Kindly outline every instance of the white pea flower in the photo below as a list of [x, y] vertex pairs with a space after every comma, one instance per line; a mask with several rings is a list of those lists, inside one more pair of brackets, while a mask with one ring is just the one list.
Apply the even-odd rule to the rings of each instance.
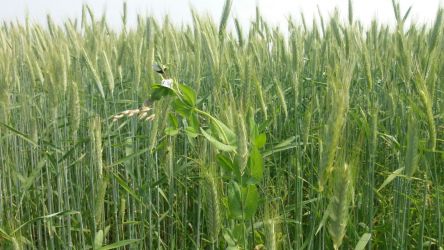
[[162, 79], [161, 85], [168, 88], [172, 88], [173, 84], [173, 80], [171, 79], [164, 79], [163, 81]]

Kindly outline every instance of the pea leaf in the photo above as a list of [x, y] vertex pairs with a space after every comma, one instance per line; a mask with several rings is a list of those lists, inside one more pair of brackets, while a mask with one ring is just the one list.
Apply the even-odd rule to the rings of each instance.
[[169, 123], [172, 128], [177, 129], [179, 126], [178, 120], [176, 116], [171, 113], [168, 116]]
[[153, 84], [152, 89], [151, 96], [150, 100], [153, 101], [159, 100], [164, 97], [166, 96], [170, 96], [175, 95], [175, 92], [171, 89], [167, 87], [163, 86], [159, 84]]
[[[247, 230], [246, 227], [245, 223], [239, 223], [235, 225], [233, 229], [233, 235], [235, 239], [238, 243], [243, 242], [245, 242], [245, 234]], [[240, 248], [236, 248], [238, 249], [240, 250]]]
[[230, 158], [225, 155], [221, 153], [219, 153], [216, 158], [216, 159], [220, 166], [228, 172], [232, 172], [234, 168], [234, 164], [231, 160]]
[[228, 186], [228, 200], [229, 214], [231, 218], [236, 219], [241, 219], [242, 217], [242, 213], [241, 194], [239, 185], [235, 182], [231, 182]]
[[164, 133], [169, 136], [175, 136], [179, 133], [179, 129], [171, 127], [167, 127], [166, 129], [165, 127]]
[[229, 249], [229, 247], [234, 247], [234, 249], [239, 249], [236, 247], [236, 243], [233, 236], [232, 235], [231, 231], [229, 229], [225, 229], [224, 233], [223, 231], [223, 236], [225, 240], [228, 245], [229, 246], [225, 249]]
[[245, 189], [244, 187], [242, 191], [244, 210], [244, 219], [247, 220], [251, 219], [254, 215], [258, 207], [259, 203], [259, 193], [258, 193], [256, 185], [252, 184], [253, 185], [248, 185]]
[[197, 100], [195, 91], [191, 88], [183, 84], [178, 84], [179, 88], [180, 96], [183, 102], [187, 104], [192, 107], [194, 107], [196, 104], [196, 100]]
[[177, 100], [174, 100], [173, 104], [172, 104], [175, 111], [180, 114], [180, 115], [184, 117], [188, 117], [192, 114], [193, 108], [193, 107], [179, 99], [175, 99]]
[[263, 177], [263, 159], [257, 147], [253, 146], [248, 160], [248, 168], [250, 175], [253, 179], [255, 184], [256, 183], [260, 182]]
[[231, 152], [235, 152], [236, 150], [236, 146], [225, 144], [214, 137], [205, 131], [204, 129], [200, 128], [201, 132], [206, 139], [214, 146], [219, 150], [224, 151]]
[[254, 140], [254, 145], [259, 149], [264, 147], [266, 143], [266, 134], [264, 133], [257, 135], [256, 138]]
[[186, 135], [192, 138], [196, 138], [199, 134], [198, 131], [194, 130], [196, 129], [192, 127], [186, 127], [185, 130]]
[[179, 126], [177, 118], [173, 113], [170, 113], [168, 116], [168, 121], [169, 127], [165, 128], [164, 132], [165, 132], [166, 135], [173, 136], [177, 135], [179, 132]]
[[187, 134], [193, 138], [197, 137], [198, 133], [199, 135], [200, 127], [200, 123], [197, 114], [193, 112], [186, 120], [187, 125], [186, 130]]
[[236, 145], [237, 143], [237, 138], [235, 133], [229, 127], [219, 120], [211, 116], [211, 122], [210, 124], [215, 134], [223, 143], [232, 145]]

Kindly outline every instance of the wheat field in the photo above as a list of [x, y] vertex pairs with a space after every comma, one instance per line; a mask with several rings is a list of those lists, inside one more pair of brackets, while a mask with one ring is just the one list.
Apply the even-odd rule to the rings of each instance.
[[394, 28], [374, 20], [367, 28], [354, 18], [350, 0], [347, 20], [341, 20], [336, 12], [328, 19], [289, 21], [287, 34], [265, 22], [258, 9], [250, 27], [242, 27], [237, 19], [229, 18], [231, 1], [227, 0], [220, 19], [215, 21], [193, 10], [193, 24], [173, 25], [168, 16], [161, 21], [139, 15], [137, 27], [127, 27], [126, 5], [122, 16], [123, 28], [119, 31], [110, 30], [104, 16], [95, 16], [88, 6], [84, 6], [82, 18], [58, 25], [48, 16], [46, 25], [27, 22], [1, 23], [0, 35], [0, 249], [339, 249], [444, 249], [444, 40], [443, 9], [438, 9], [432, 25], [405, 24], [410, 12], [402, 12], [398, 2], [392, 1], [397, 24]]

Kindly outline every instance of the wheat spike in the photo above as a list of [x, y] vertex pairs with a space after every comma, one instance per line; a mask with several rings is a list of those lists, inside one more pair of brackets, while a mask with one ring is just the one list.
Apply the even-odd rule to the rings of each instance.
[[336, 167], [333, 173], [332, 188], [332, 192], [328, 209], [329, 216], [328, 231], [333, 241], [333, 245], [335, 249], [339, 249], [342, 244], [343, 239], [345, 235], [348, 221], [349, 211], [349, 206], [351, 199], [353, 191], [352, 172], [350, 168], [346, 162], [342, 167]]
[[205, 190], [205, 194], [207, 209], [208, 229], [211, 242], [216, 242], [221, 228], [221, 214], [219, 200], [219, 193], [215, 175], [212, 171], [208, 171], [204, 177]]

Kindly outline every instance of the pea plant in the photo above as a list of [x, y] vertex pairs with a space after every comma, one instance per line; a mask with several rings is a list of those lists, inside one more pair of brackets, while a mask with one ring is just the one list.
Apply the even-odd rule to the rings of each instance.
[[154, 84], [151, 97], [151, 101], [155, 101], [165, 96], [173, 96], [172, 105], [173, 111], [170, 115], [170, 125], [164, 132], [172, 137], [180, 132], [177, 116], [180, 116], [186, 127], [182, 130], [190, 138], [195, 138], [201, 136], [210, 143], [218, 152], [216, 157], [217, 163], [222, 169], [228, 179], [226, 184], [227, 196], [222, 198], [228, 204], [228, 218], [239, 222], [231, 228], [225, 230], [224, 237], [229, 247], [235, 248], [239, 245], [246, 247], [247, 243], [246, 234], [246, 224], [252, 219], [255, 214], [259, 204], [259, 196], [258, 185], [261, 181], [263, 177], [263, 158], [259, 150], [264, 147], [266, 141], [266, 137], [265, 133], [260, 133], [259, 128], [254, 121], [253, 114], [249, 118], [249, 128], [250, 126], [248, 160], [246, 166], [242, 166], [241, 161], [235, 160], [241, 157], [246, 157], [240, 155], [238, 149], [239, 139], [234, 130], [212, 115], [198, 108], [197, 103], [197, 99], [195, 91], [190, 87], [167, 78], [165, 68], [156, 64], [152, 68], [163, 77], [162, 84]]
[[[215, 164], [221, 167], [224, 174], [224, 188], [226, 194], [218, 202], [225, 204], [228, 209], [227, 217], [235, 222], [231, 228], [224, 229], [224, 238], [229, 249], [248, 248], [247, 223], [251, 223], [260, 202], [258, 186], [263, 177], [263, 157], [260, 152], [266, 142], [266, 134], [261, 132], [261, 128], [254, 122], [254, 114], [250, 113], [248, 119], [249, 130], [248, 139], [249, 148], [247, 154], [240, 155], [238, 148], [239, 140], [233, 128], [231, 128], [211, 114], [198, 108], [196, 92], [190, 87], [167, 77], [167, 67], [154, 63], [153, 70], [161, 75], [162, 79], [161, 84], [153, 84], [150, 98], [144, 104], [140, 109], [124, 111], [114, 116], [114, 120], [127, 116], [137, 116], [142, 119], [149, 120], [154, 119], [154, 114], [148, 115], [152, 103], [168, 96], [172, 107], [168, 120], [168, 126], [163, 132], [169, 136], [176, 136], [180, 133], [184, 133], [191, 141], [200, 136], [210, 143], [217, 153]], [[238, 161], [239, 157], [247, 158], [246, 164]], [[180, 127], [179, 121], [182, 121], [183, 128]], [[254, 229], [252, 235], [254, 245]]]

